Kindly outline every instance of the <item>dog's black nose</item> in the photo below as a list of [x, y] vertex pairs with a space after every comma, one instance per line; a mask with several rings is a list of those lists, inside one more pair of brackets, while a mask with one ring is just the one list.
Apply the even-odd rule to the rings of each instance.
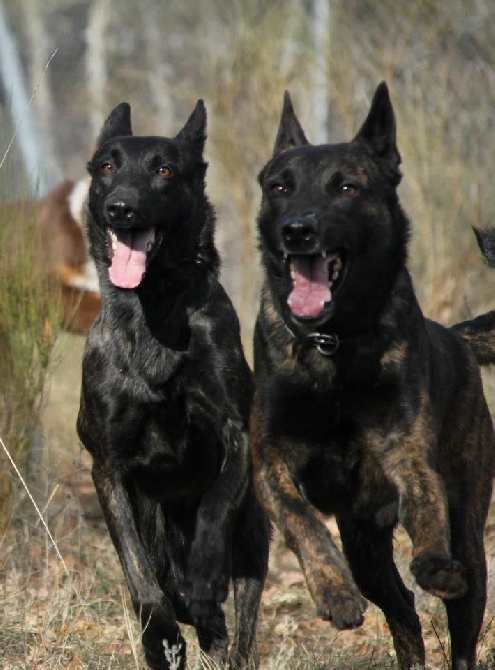
[[296, 217], [288, 219], [282, 224], [282, 238], [287, 251], [300, 252], [310, 252], [316, 245], [318, 230], [318, 225], [314, 216], [304, 216], [302, 217]]
[[106, 204], [106, 210], [108, 217], [111, 221], [118, 222], [126, 222], [130, 223], [134, 217], [136, 210], [134, 206], [123, 200], [120, 200], [111, 202]]

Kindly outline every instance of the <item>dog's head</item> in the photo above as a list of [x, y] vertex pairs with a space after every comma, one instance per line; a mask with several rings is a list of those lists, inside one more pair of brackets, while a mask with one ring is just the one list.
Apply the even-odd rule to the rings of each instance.
[[180, 267], [203, 260], [215, 268], [218, 261], [213, 244], [213, 214], [204, 193], [206, 164], [202, 159], [205, 140], [206, 114], [203, 101], [199, 100], [188, 121], [175, 138], [151, 136], [133, 136], [131, 125], [130, 106], [126, 103], [119, 104], [110, 114], [103, 126], [95, 154], [88, 165], [91, 181], [88, 205], [89, 212], [88, 229], [92, 254], [99, 267], [107, 267], [110, 280], [117, 287], [130, 289], [138, 287], [145, 276], [157, 269]]
[[386, 84], [382, 83], [375, 93], [368, 116], [355, 138], [349, 143], [330, 145], [310, 145], [293, 109], [289, 95], [285, 93], [284, 106], [272, 157], [259, 176], [263, 192], [259, 223], [260, 241], [264, 264], [279, 309], [286, 321], [311, 328], [330, 321], [348, 331], [363, 318], [370, 319], [372, 304], [379, 305], [392, 276], [405, 261], [408, 224], [398, 202], [396, 188], [400, 181], [400, 157], [396, 144], [395, 119]]

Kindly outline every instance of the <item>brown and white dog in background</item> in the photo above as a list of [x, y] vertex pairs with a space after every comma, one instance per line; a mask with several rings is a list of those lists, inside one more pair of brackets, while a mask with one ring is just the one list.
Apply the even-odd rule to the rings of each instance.
[[61, 288], [62, 310], [62, 321], [64, 328], [77, 333], [86, 333], [94, 318], [100, 309], [100, 296], [97, 276], [93, 263], [88, 254], [84, 220], [84, 209], [89, 186], [89, 180], [85, 178], [76, 182], [66, 180], [56, 186], [40, 201], [39, 222], [41, 232], [42, 250], [47, 266]]

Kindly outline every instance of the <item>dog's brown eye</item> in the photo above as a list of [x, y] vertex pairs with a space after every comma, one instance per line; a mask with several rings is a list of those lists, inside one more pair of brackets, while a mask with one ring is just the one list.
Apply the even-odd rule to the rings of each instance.
[[171, 177], [173, 173], [171, 168], [167, 165], [165, 165], [158, 168], [156, 172], [159, 177], [163, 179], [167, 179]]
[[340, 193], [346, 196], [351, 197], [357, 194], [358, 190], [356, 186], [354, 184], [350, 184], [346, 183], [346, 184], [341, 185], [339, 189]]
[[108, 174], [114, 171], [114, 167], [110, 162], [106, 162], [102, 164], [100, 170], [103, 174]]
[[270, 187], [270, 192], [275, 196], [286, 196], [288, 193], [288, 188], [281, 184], [275, 184]]

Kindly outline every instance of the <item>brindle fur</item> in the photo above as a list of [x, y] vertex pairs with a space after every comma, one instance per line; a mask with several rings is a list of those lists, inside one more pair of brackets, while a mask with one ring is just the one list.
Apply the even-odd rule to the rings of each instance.
[[[408, 222], [400, 206], [396, 190], [400, 177], [394, 114], [385, 83], [377, 88], [367, 119], [353, 141], [347, 144], [310, 146], [295, 115], [287, 93], [273, 156], [261, 173], [262, 201], [258, 224], [265, 279], [255, 334], [255, 396], [251, 420], [251, 445], [257, 490], [265, 507], [299, 560], [319, 616], [341, 629], [361, 625], [365, 606], [361, 593], [383, 610], [393, 637], [399, 668], [405, 670], [425, 662], [425, 651], [412, 593], [404, 585], [393, 560], [393, 530], [399, 521], [412, 539], [411, 571], [420, 587], [443, 599], [448, 614], [453, 670], [473, 670], [486, 599], [486, 569], [482, 535], [491, 495], [495, 448], [492, 424], [483, 393], [477, 361], [455, 333], [425, 318], [416, 300], [406, 261]], [[308, 319], [294, 316], [286, 301], [292, 286], [285, 254], [318, 254], [339, 249], [345, 260], [344, 277], [320, 316]], [[323, 355], [306, 338], [313, 332], [338, 336], [341, 343], [333, 355]], [[319, 514], [336, 516], [346, 559], [340, 554]], [[295, 241], [285, 236], [285, 225], [300, 227], [310, 218], [313, 228]]]
[[[84, 355], [81, 404], [78, 420], [79, 436], [93, 458], [93, 479], [115, 548], [120, 558], [135, 611], [143, 627], [142, 638], [147, 664], [155, 670], [185, 670], [185, 643], [177, 622], [195, 626], [201, 649], [223, 668], [227, 660], [228, 638], [222, 606], [233, 578], [236, 628], [228, 666], [236, 670], [257, 665], [254, 643], [257, 614], [268, 561], [268, 521], [254, 494], [249, 459], [248, 426], [252, 379], [242, 351], [237, 316], [218, 279], [218, 258], [214, 243], [214, 214], [205, 194], [203, 150], [206, 118], [203, 102], [199, 100], [195, 110], [176, 138], [132, 136], [129, 105], [122, 104], [113, 111], [103, 126], [98, 148], [89, 166], [92, 177], [88, 208], [88, 233], [102, 291], [102, 308], [89, 333]], [[118, 288], [109, 279], [108, 226], [118, 229], [155, 229], [156, 237], [147, 256], [146, 273], [136, 289]]]

